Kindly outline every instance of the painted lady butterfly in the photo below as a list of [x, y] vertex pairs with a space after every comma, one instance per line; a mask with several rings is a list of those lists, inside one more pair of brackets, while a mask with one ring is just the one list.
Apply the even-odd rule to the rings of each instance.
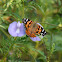
[[42, 25], [41, 25], [38, 23], [32, 21], [28, 19], [25, 18], [21, 21], [24, 23], [26, 35], [30, 37], [34, 37], [42, 35], [42, 36], [46, 35], [46, 31], [43, 29]]

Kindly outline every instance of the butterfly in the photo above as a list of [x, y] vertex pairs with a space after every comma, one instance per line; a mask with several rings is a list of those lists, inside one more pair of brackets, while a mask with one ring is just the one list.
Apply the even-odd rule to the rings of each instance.
[[44, 30], [42, 25], [38, 23], [32, 21], [32, 20], [25, 18], [23, 20], [22, 18], [23, 25], [24, 23], [25, 31], [27, 36], [32, 37], [41, 36], [39, 35], [44, 36], [46, 35], [46, 31]]

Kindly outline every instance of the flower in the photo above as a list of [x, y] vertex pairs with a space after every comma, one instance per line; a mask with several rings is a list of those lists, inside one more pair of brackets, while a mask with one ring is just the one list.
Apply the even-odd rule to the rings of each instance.
[[[17, 37], [20, 37], [26, 34], [25, 31], [24, 24], [19, 22], [20, 21], [17, 22], [16, 21], [12, 22], [9, 26], [8, 31], [11, 36], [15, 37], [19, 36]], [[40, 41], [41, 39], [42, 38], [43, 38], [42, 34], [41, 36], [31, 37], [29, 38], [33, 41]], [[38, 24], [42, 27], [39, 23], [36, 24]]]
[[8, 31], [11, 36], [16, 37], [16, 36], [20, 37], [24, 35], [25, 35], [25, 31], [23, 23], [20, 23], [18, 20], [18, 23], [16, 21], [12, 22], [9, 26]]

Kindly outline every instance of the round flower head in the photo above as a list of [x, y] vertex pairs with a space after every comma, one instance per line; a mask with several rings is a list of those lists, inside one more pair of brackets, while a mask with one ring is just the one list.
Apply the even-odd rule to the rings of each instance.
[[16, 22], [17, 21], [13, 22], [9, 25], [8, 31], [11, 36], [16, 37], [16, 36], [20, 37], [24, 35], [25, 35], [25, 33], [24, 24], [19, 22], [20, 21]]

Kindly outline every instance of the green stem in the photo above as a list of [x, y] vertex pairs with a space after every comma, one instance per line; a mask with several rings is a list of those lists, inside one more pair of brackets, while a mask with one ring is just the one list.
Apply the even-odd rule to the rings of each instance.
[[22, 0], [23, 4], [22, 16], [23, 19], [24, 17], [24, 0]]
[[10, 38], [10, 36], [1, 28], [0, 27], [0, 31], [2, 31], [8, 38], [9, 40]]
[[58, 60], [58, 62], [61, 62], [62, 61], [61, 56], [62, 58], [62, 52], [59, 52], [58, 55], [59, 55]]
[[46, 24], [54, 26], [61, 28], [62, 28], [62, 27], [60, 27], [57, 25], [52, 24], [44, 22], [40, 22], [43, 24]]
[[36, 45], [35, 48], [37, 49], [39, 45], [39, 41], [36, 41]]
[[48, 56], [47, 62], [50, 62], [50, 58], [52, 54], [51, 50], [52, 48], [52, 35], [51, 33], [51, 37], [50, 46], [50, 50]]
[[0, 27], [6, 29], [4, 26], [0, 25]]

